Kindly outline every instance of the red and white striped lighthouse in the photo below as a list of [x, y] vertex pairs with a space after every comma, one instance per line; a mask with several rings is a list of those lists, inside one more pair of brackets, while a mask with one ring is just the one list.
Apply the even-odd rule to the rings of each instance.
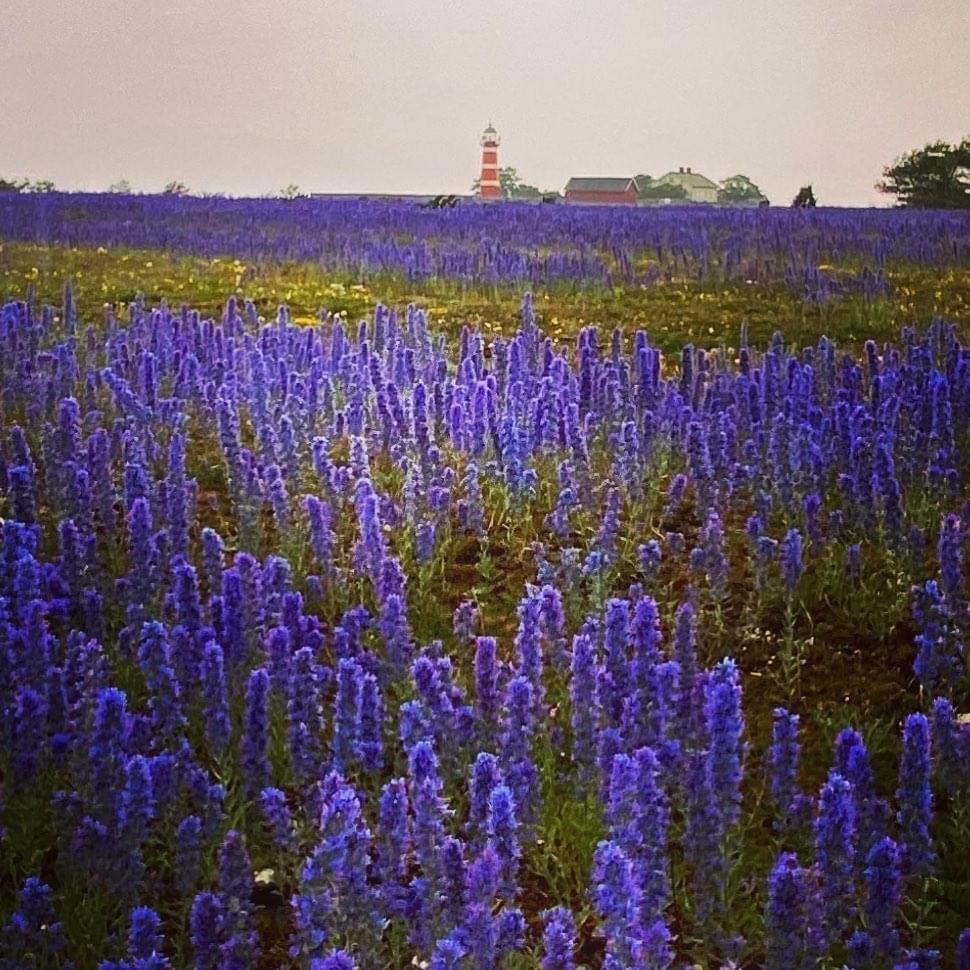
[[497, 199], [502, 197], [502, 191], [499, 178], [498, 157], [498, 147], [500, 143], [500, 136], [490, 122], [481, 137], [482, 155], [482, 166], [479, 184], [479, 196], [484, 199]]

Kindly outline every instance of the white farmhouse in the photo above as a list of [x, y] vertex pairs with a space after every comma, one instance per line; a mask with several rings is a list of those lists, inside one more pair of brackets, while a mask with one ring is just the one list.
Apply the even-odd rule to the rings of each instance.
[[716, 203], [718, 199], [718, 188], [717, 184], [701, 174], [692, 172], [690, 167], [681, 167], [675, 172], [670, 172], [655, 181], [654, 185], [680, 186], [685, 192], [687, 201], [698, 203]]

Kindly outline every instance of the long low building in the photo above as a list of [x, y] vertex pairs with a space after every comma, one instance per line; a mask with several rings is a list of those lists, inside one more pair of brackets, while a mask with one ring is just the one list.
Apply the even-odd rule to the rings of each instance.
[[342, 192], [313, 192], [308, 194], [308, 198], [323, 200], [360, 200], [411, 201], [417, 203], [426, 203], [446, 195], [452, 195], [460, 201], [475, 201], [477, 197], [470, 194], [441, 193], [433, 194], [411, 193]]
[[565, 188], [565, 197], [568, 202], [591, 204], [625, 204], [636, 203], [639, 197], [639, 187], [635, 177], [575, 177], [570, 179]]

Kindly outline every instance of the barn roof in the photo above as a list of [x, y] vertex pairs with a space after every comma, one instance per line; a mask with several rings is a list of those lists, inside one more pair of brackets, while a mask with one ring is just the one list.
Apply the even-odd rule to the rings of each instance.
[[717, 188], [717, 184], [699, 173], [688, 171], [671, 171], [657, 180], [659, 183], [679, 185], [686, 189], [695, 188]]
[[633, 182], [636, 189], [635, 180], [631, 177], [574, 177], [569, 179], [566, 188], [566, 192], [572, 191], [595, 192], [625, 192]]

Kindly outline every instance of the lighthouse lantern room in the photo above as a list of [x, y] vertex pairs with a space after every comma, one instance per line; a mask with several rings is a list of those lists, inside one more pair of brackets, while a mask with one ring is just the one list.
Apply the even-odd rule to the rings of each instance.
[[482, 162], [481, 175], [479, 183], [479, 194], [482, 199], [497, 199], [502, 197], [502, 191], [499, 178], [498, 157], [498, 147], [500, 143], [500, 136], [490, 122], [481, 137], [482, 155]]

